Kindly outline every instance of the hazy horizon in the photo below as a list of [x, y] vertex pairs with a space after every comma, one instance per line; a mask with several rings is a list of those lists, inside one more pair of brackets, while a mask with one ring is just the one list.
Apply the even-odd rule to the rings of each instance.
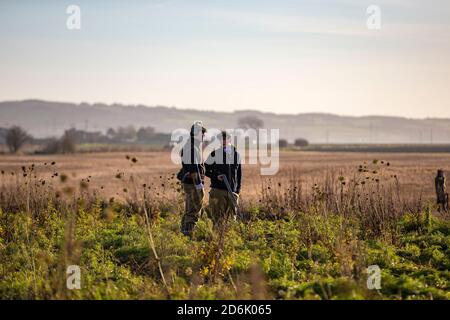
[[271, 111], [267, 111], [249, 108], [247, 109], [238, 109], [234, 110], [231, 108], [224, 110], [216, 110], [205, 108], [202, 109], [178, 106], [164, 105], [150, 105], [138, 103], [139, 104], [130, 104], [115, 102], [111, 103], [107, 103], [99, 101], [92, 102], [80, 101], [63, 101], [49, 100], [34, 98], [25, 98], [27, 99], [15, 100], [6, 100], [0, 101], [0, 103], [12, 103], [16, 102], [39, 101], [47, 103], [54, 103], [73, 104], [78, 105], [87, 104], [91, 105], [102, 104], [109, 106], [120, 106], [133, 108], [134, 107], [138, 107], [155, 108], [159, 107], [166, 108], [173, 108], [182, 111], [189, 111], [189, 110], [201, 112], [208, 112], [227, 113], [231, 114], [235, 112], [260, 112], [266, 114], [272, 113], [279, 116], [297, 115], [318, 114], [342, 117], [349, 117], [362, 118], [375, 117], [398, 118], [412, 120], [426, 120], [430, 119], [443, 120], [450, 120], [450, 117], [413, 117], [379, 114], [364, 114], [360, 115], [342, 114], [337, 113], [316, 111], [306, 112], [290, 113]]
[[[415, 119], [434, 118], [450, 118], [450, 2], [437, 0], [430, 4], [417, 0], [351, 0], [267, 1], [169, 0], [113, 2], [109, 1], [20, 1], [0, 0], [0, 41], [5, 49], [0, 51], [0, 101], [10, 101], [34, 99], [57, 102], [163, 106], [206, 111], [228, 112], [250, 110], [280, 114], [323, 113], [347, 116], [391, 116]], [[373, 3], [381, 8], [381, 30], [369, 30], [366, 26], [368, 15], [365, 10]], [[68, 5], [78, 5], [81, 10], [81, 30], [67, 30]]]

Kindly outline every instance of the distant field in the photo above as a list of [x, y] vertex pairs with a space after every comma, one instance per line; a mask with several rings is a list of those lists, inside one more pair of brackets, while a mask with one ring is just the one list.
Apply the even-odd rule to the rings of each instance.
[[307, 147], [301, 149], [307, 151], [339, 152], [370, 152], [393, 153], [450, 153], [450, 144], [312, 144]]
[[[263, 182], [276, 185], [291, 179], [293, 174], [302, 184], [304, 189], [309, 191], [312, 186], [333, 176], [341, 176], [351, 180], [358, 171], [359, 165], [366, 163], [371, 164], [374, 159], [388, 161], [390, 167], [385, 167], [382, 172], [385, 179], [391, 179], [395, 174], [406, 196], [434, 200], [434, 179], [437, 168], [450, 169], [450, 154], [441, 153], [355, 152], [311, 152], [281, 151], [280, 156], [280, 171], [274, 176], [261, 177], [258, 165], [244, 164], [243, 198], [251, 198], [260, 194]], [[38, 175], [57, 185], [61, 182], [55, 177], [51, 178], [52, 173], [66, 174], [71, 182], [77, 184], [83, 179], [89, 178], [89, 187], [96, 190], [105, 197], [122, 197], [126, 196], [123, 191], [126, 179], [132, 175], [135, 181], [152, 185], [165, 192], [171, 192], [175, 187], [166, 184], [162, 187], [161, 180], [177, 173], [179, 166], [172, 163], [169, 152], [161, 151], [153, 152], [118, 152], [88, 153], [69, 155], [0, 155], [0, 168], [6, 173], [2, 178], [2, 183], [7, 183], [16, 180], [18, 176], [11, 176], [11, 172], [21, 173], [21, 166], [35, 164]], [[125, 173], [124, 178], [120, 179], [116, 178], [117, 173]], [[134, 163], [125, 156], [134, 157], [138, 160]], [[55, 165], [50, 165], [55, 160]]]

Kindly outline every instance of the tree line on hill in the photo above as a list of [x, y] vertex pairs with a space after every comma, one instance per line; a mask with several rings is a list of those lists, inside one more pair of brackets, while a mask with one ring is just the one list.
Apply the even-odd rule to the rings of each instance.
[[50, 154], [59, 153], [72, 153], [76, 151], [76, 145], [81, 144], [128, 144], [155, 145], [164, 146], [169, 144], [170, 140], [170, 134], [156, 132], [153, 127], [142, 127], [137, 130], [132, 126], [113, 128], [108, 129], [106, 134], [98, 131], [92, 132], [76, 129], [74, 128], [66, 130], [62, 136], [58, 138], [53, 137], [49, 138], [35, 138], [24, 129], [19, 126], [13, 126], [9, 128], [0, 128], [0, 144], [6, 145], [10, 153], [16, 153], [22, 149], [26, 144], [34, 145], [40, 147], [37, 152]]
[[[108, 145], [113, 144], [128, 145], [130, 144], [168, 146], [170, 145], [170, 134], [157, 132], [152, 126], [140, 127], [138, 130], [131, 125], [115, 128], [109, 128], [105, 133], [98, 131], [88, 131], [72, 128], [67, 130], [58, 138], [35, 138], [25, 130], [19, 126], [13, 126], [9, 128], [0, 128], [0, 144], [6, 144], [10, 153], [17, 153], [26, 143], [40, 147], [37, 152], [49, 154], [62, 153], [72, 153], [76, 151], [76, 145], [81, 144], [91, 144]], [[240, 129], [259, 129], [264, 127], [264, 122], [256, 116], [246, 116], [239, 119], [237, 124]], [[299, 138], [294, 141], [293, 146], [298, 147], [305, 147], [309, 144], [307, 139]], [[279, 148], [285, 148], [291, 146], [286, 139], [279, 139]]]

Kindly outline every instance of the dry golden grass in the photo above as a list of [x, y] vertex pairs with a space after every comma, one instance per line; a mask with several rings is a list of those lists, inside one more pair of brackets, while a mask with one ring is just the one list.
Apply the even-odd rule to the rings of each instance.
[[[364, 163], [371, 164], [374, 159], [391, 163], [389, 167], [385, 167], [384, 176], [396, 175], [404, 195], [415, 198], [419, 196], [424, 200], [434, 200], [434, 178], [438, 167], [450, 171], [450, 154], [442, 154], [356, 153], [285, 152], [280, 153], [280, 169], [276, 176], [268, 177], [261, 176], [259, 166], [244, 164], [244, 171], [242, 197], [250, 199], [260, 194], [263, 181], [270, 182], [274, 185], [290, 180], [292, 171], [296, 171], [296, 177], [301, 181], [304, 190], [311, 190], [314, 184], [323, 182], [327, 175], [337, 177], [341, 176], [351, 179], [358, 171], [358, 167]], [[167, 192], [168, 187], [162, 181], [176, 173], [179, 166], [172, 163], [169, 152], [141, 152], [137, 153], [93, 153], [69, 155], [0, 155], [0, 170], [4, 171], [2, 178], [2, 183], [8, 183], [15, 180], [21, 173], [21, 167], [35, 164], [38, 175], [57, 186], [62, 183], [58, 177], [51, 178], [52, 174], [56, 172], [60, 175], [66, 175], [70, 181], [79, 183], [82, 179], [89, 180], [89, 189], [98, 189], [99, 194], [105, 197], [113, 197], [120, 198], [124, 197], [124, 181], [115, 177], [121, 173], [125, 173], [125, 177], [132, 175], [142, 183], [154, 186], [153, 190]], [[15, 176], [11, 176], [11, 172], [15, 172]], [[54, 161], [56, 165], [50, 165]], [[134, 157], [137, 161], [133, 162]]]

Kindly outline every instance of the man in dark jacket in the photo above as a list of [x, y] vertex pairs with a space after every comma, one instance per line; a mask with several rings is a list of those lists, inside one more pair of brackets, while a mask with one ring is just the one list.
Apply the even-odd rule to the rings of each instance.
[[240, 156], [236, 149], [231, 143], [231, 136], [224, 131], [217, 137], [221, 140], [222, 146], [211, 153], [205, 163], [206, 170], [206, 174], [211, 180], [211, 187], [209, 201], [210, 216], [216, 226], [220, 223], [225, 221], [231, 216], [236, 216], [237, 207], [241, 186], [242, 176]]
[[182, 218], [180, 231], [185, 235], [190, 237], [197, 222], [200, 216], [203, 205], [204, 191], [205, 166], [203, 161], [202, 152], [202, 147], [204, 135], [206, 130], [200, 121], [196, 121], [192, 126], [190, 132], [190, 138], [188, 139], [181, 152], [182, 164], [182, 168], [178, 175], [179, 180], [181, 180], [185, 194], [185, 213]]

